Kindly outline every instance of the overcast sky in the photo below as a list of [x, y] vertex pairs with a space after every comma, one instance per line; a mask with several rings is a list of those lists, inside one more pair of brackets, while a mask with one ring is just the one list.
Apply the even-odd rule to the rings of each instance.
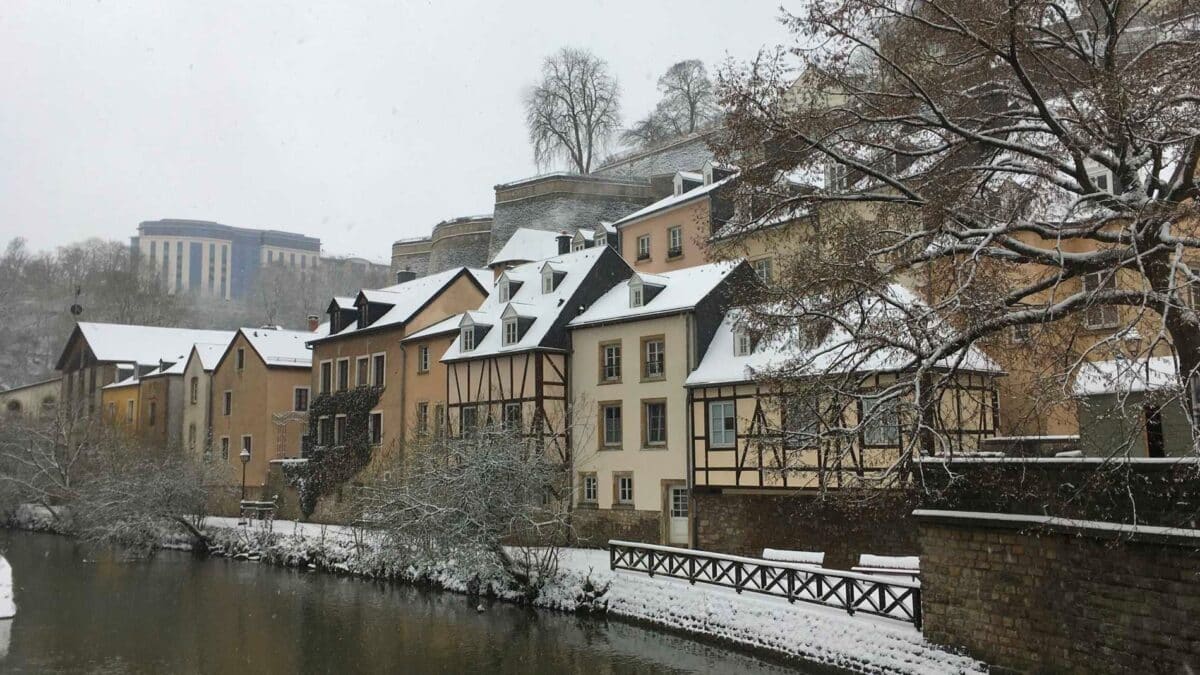
[[494, 185], [535, 173], [522, 116], [521, 92], [536, 80], [541, 59], [561, 45], [583, 46], [608, 60], [623, 89], [622, 113], [627, 121], [642, 115], [657, 102], [656, 79], [673, 61], [701, 57], [713, 71], [724, 58], [748, 59], [762, 46], [785, 42], [777, 2], [535, 1], [427, 2], [296, 2], [3, 0], [0, 10], [0, 238], [26, 237], [33, 248], [46, 248], [92, 236], [127, 240], [140, 221], [168, 217], [206, 219], [239, 226], [290, 230], [320, 237], [327, 252], [387, 259], [393, 239], [427, 234], [434, 223], [445, 218], [492, 211]]

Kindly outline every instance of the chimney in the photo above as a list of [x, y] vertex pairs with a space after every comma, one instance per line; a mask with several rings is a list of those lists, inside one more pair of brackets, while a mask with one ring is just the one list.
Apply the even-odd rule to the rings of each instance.
[[309, 315], [306, 317], [307, 321], [308, 332], [315, 332], [318, 328], [320, 323], [320, 319], [318, 315]]
[[565, 254], [570, 252], [572, 237], [563, 229], [556, 237], [558, 254]]
[[416, 273], [406, 268], [405, 270], [399, 271], [396, 272], [396, 283], [399, 284], [414, 280], [416, 277]]

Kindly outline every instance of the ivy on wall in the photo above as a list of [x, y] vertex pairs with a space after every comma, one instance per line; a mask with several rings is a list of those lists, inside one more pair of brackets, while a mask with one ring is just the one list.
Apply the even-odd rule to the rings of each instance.
[[[313, 436], [308, 455], [308, 462], [284, 466], [285, 475], [289, 483], [298, 490], [300, 511], [306, 519], [315, 511], [318, 501], [364, 469], [371, 459], [369, 415], [379, 402], [383, 388], [362, 386], [344, 391], [319, 394], [311, 403], [309, 410], [309, 430]], [[331, 420], [340, 415], [346, 416], [345, 432], [337, 445], [322, 445], [316, 435], [319, 431], [318, 419], [328, 416]]]

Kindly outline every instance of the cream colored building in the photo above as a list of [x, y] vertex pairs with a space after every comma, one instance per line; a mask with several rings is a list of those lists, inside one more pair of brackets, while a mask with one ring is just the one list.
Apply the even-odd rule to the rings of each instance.
[[0, 393], [0, 410], [7, 414], [37, 415], [51, 413], [55, 410], [62, 386], [59, 377], [49, 379], [12, 388]]
[[742, 262], [724, 262], [676, 270], [656, 275], [638, 274], [612, 288], [569, 324], [572, 335], [571, 394], [577, 417], [589, 420], [571, 438], [576, 487], [576, 522], [582, 534], [597, 543], [616, 538], [686, 546], [691, 543], [687, 456], [690, 436], [685, 380], [704, 354], [734, 296], [735, 284], [751, 282], [752, 270]]
[[228, 342], [223, 343], [201, 343], [194, 345], [187, 358], [183, 373], [182, 436], [184, 449], [196, 457], [207, 458], [211, 456], [212, 448], [212, 439], [211, 432], [213, 401], [211, 394], [212, 374], [221, 356], [228, 346]]

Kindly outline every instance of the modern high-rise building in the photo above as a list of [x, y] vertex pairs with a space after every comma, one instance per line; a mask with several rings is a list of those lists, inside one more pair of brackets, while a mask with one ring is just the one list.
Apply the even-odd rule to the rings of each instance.
[[318, 267], [320, 257], [320, 239], [295, 233], [234, 227], [210, 221], [177, 219], [140, 222], [137, 236], [131, 237], [131, 248], [142, 264], [147, 264], [158, 273], [171, 293], [189, 292], [204, 296], [227, 299], [240, 298], [251, 288], [260, 268], [266, 265], [279, 265], [301, 270]]

